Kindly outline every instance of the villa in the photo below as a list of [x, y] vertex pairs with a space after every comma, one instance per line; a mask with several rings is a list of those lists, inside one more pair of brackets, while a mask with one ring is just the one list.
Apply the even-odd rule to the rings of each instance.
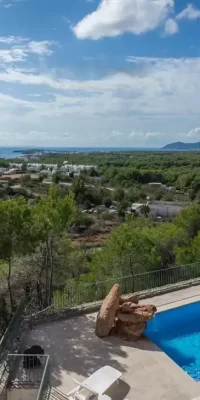
[[[83, 382], [96, 371], [108, 365], [121, 373], [120, 381], [113, 384], [105, 393], [105, 399], [120, 400], [195, 400], [200, 399], [200, 366], [199, 341], [200, 324], [198, 314], [200, 307], [200, 279], [195, 276], [193, 280], [187, 280], [179, 277], [178, 281], [174, 284], [156, 288], [150, 291], [140, 292], [140, 304], [153, 304], [158, 308], [153, 320], [148, 323], [145, 335], [136, 341], [127, 341], [119, 337], [111, 336], [100, 338], [95, 335], [95, 326], [98, 310], [100, 306], [99, 302], [69, 308], [62, 312], [55, 309], [49, 314], [45, 311], [35, 316], [25, 331], [18, 351], [19, 355], [7, 356], [7, 363], [3, 370], [2, 356], [2, 339], [0, 344], [1, 350], [1, 384], [0, 399], [9, 400], [42, 400], [46, 399], [57, 400], [70, 399], [67, 394], [77, 386], [74, 381]], [[23, 350], [34, 345], [39, 345], [45, 351], [41, 358], [42, 369], [26, 372], [23, 368]], [[179, 328], [186, 331], [186, 340], [184, 347], [180, 344], [184, 335], [179, 335], [180, 342], [175, 345], [175, 338], [177, 338]], [[196, 353], [191, 357], [189, 341], [196, 344]], [[194, 332], [194, 322], [199, 330], [198, 332]], [[12, 332], [17, 330], [12, 327]], [[3, 345], [7, 345], [5, 339]], [[195, 334], [195, 342], [193, 340]]]

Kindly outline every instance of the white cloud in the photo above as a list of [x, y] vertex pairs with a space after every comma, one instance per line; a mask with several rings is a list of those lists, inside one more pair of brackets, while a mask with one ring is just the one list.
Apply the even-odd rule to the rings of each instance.
[[128, 32], [135, 34], [139, 34], [156, 29], [170, 14], [173, 10], [174, 0], [102, 0], [96, 11], [86, 16], [73, 27], [73, 30], [78, 39], [84, 39], [88, 38], [97, 40], [103, 37], [112, 37]]
[[11, 4], [6, 4], [5, 3], [4, 8], [9, 9], [11, 7], [12, 7], [13, 4], [9, 3]]
[[48, 135], [48, 132], [44, 131], [37, 131], [33, 130], [29, 132], [30, 135], [37, 136], [41, 136]]
[[[199, 102], [200, 82], [200, 58], [183, 58], [185, 59], [135, 57], [130, 55], [127, 59], [130, 63], [127, 72], [118, 72], [94, 79], [72, 79], [67, 76], [60, 78], [59, 72], [41, 74], [39, 70], [34, 70], [10, 68], [0, 71], [0, 81], [12, 88], [12, 97], [5, 94], [0, 94], [1, 124], [1, 132], [22, 132], [16, 137], [23, 143], [44, 143], [69, 146], [74, 145], [83, 146], [91, 143], [95, 145], [117, 145], [122, 146], [129, 145], [140, 146], [145, 145], [155, 147], [160, 146], [164, 143], [179, 140], [189, 140], [189, 136], [194, 136], [199, 134], [196, 127], [200, 126], [200, 106]], [[30, 141], [28, 135], [33, 131], [49, 133], [41, 137], [32, 134]], [[1, 143], [7, 144], [9, 140], [1, 136]], [[70, 132], [69, 137], [64, 136], [64, 132]], [[21, 90], [22, 85], [26, 85], [26, 90]], [[14, 96], [15, 89], [18, 96]], [[176, 132], [186, 132], [181, 134]]]
[[0, 62], [3, 63], [7, 63], [20, 62], [24, 60], [27, 56], [23, 49], [17, 48], [12, 48], [14, 49], [6, 50], [0, 50]]
[[[182, 59], [128, 57], [128, 61], [134, 62], [134, 74], [121, 72], [95, 80], [83, 80], [59, 79], [46, 74], [33, 73], [22, 69], [18, 69], [8, 68], [4, 71], [0, 72], [0, 81], [11, 83], [15, 83], [32, 86], [46, 86], [59, 91], [82, 91], [82, 96], [75, 95], [66, 97], [60, 95], [59, 101], [69, 101], [73, 104], [87, 104], [89, 101], [94, 110], [96, 104], [96, 109], [100, 112], [107, 110], [119, 111], [132, 110], [143, 112], [154, 112], [158, 114], [162, 113], [167, 114], [167, 113], [174, 114], [178, 112], [187, 112], [198, 113], [200, 109], [198, 99], [200, 88], [199, 73], [200, 75], [200, 58]], [[72, 107], [71, 112], [74, 112]]]
[[[50, 56], [52, 53], [52, 47], [55, 43], [54, 42], [46, 41], [29, 41], [28, 43], [27, 40], [29, 39], [19, 37], [9, 36], [7, 37], [0, 37], [0, 43], [6, 44], [9, 45], [7, 46], [12, 45], [12, 47], [5, 49], [0, 49], [0, 62], [3, 63], [8, 63], [21, 62], [25, 61], [30, 54], [34, 54], [40, 56]], [[27, 42], [27, 43], [24, 44], [23, 42]]]
[[37, 93], [31, 93], [27, 95], [30, 97], [37, 97], [35, 98], [40, 97], [41, 97], [41, 94]]
[[52, 54], [52, 50], [51, 47], [53, 43], [54, 42], [47, 41], [47, 40], [45, 41], [37, 41], [39, 42], [33, 41], [29, 42], [25, 50], [27, 53], [31, 53], [41, 55], [46, 55], [48, 56]]
[[200, 18], [200, 9], [198, 9], [194, 6], [192, 4], [188, 4], [188, 5], [183, 11], [179, 13], [176, 17], [177, 20], [184, 20], [182, 19], [191, 20], [195, 20]]
[[15, 36], [9, 35], [11, 36], [1, 36], [0, 39], [0, 43], [8, 44], [8, 45], [12, 44], [21, 43], [29, 40], [27, 39], [29, 38], [25, 38], [20, 36]]
[[177, 22], [174, 19], [170, 18], [165, 22], [165, 24], [164, 28], [166, 35], [172, 35], [178, 32], [179, 29], [178, 26]]
[[142, 141], [148, 141], [152, 139], [153, 138], [158, 138], [164, 135], [160, 132], [145, 132], [135, 131], [131, 131], [130, 135], [129, 133], [129, 138], [133, 138], [138, 139]]
[[0, 93], [0, 100], [4, 102], [5, 103], [11, 103], [18, 104], [24, 106], [28, 106], [32, 107], [32, 104], [30, 102], [22, 100], [18, 98], [13, 97], [6, 94]]
[[192, 137], [196, 137], [200, 136], [200, 127], [198, 127], [191, 129], [187, 134], [187, 136]]

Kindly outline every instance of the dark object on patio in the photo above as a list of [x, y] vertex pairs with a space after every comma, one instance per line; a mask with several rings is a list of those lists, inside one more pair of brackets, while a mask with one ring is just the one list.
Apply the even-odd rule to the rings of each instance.
[[33, 345], [33, 346], [25, 350], [23, 354], [24, 354], [23, 366], [25, 369], [36, 368], [40, 366], [41, 364], [40, 357], [39, 359], [38, 355], [44, 355], [44, 349], [37, 345]]

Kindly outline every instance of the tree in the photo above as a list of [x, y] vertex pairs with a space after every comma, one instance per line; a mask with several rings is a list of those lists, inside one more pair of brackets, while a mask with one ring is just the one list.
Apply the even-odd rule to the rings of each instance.
[[109, 208], [112, 204], [112, 200], [108, 197], [105, 197], [103, 200], [103, 205], [104, 203], [105, 207]]
[[142, 200], [144, 200], [148, 197], [147, 196], [145, 192], [141, 190], [139, 194], [139, 198]]
[[84, 209], [88, 209], [87, 210], [91, 209], [91, 204], [89, 200], [87, 199], [85, 200], [83, 205]]
[[154, 228], [151, 229], [151, 239], [154, 246], [152, 253], [152, 261], [154, 260], [155, 269], [159, 269], [163, 268], [165, 269], [175, 264], [176, 258], [175, 248], [180, 246], [180, 247], [184, 246], [187, 241], [187, 236], [182, 228], [172, 223], [162, 224], [158, 225]]
[[189, 189], [188, 195], [189, 193], [189, 197], [191, 201], [195, 200], [196, 196], [196, 194], [194, 190], [192, 188], [190, 191]]
[[85, 183], [83, 178], [82, 177], [78, 177], [74, 179], [72, 187], [72, 188], [73, 193], [74, 191], [75, 199], [79, 194], [84, 195], [85, 191]]
[[24, 255], [30, 252], [34, 251], [35, 245], [35, 239], [32, 224], [33, 223], [32, 216], [32, 210], [23, 197], [19, 197], [18, 199], [12, 199], [5, 201], [0, 200], [0, 259], [8, 262], [8, 269], [7, 278], [8, 290], [10, 298], [11, 309], [14, 310], [15, 305], [14, 303], [11, 285], [12, 271], [12, 263], [14, 256]]
[[117, 212], [119, 216], [124, 218], [125, 217], [125, 213], [128, 206], [128, 202], [126, 200], [122, 200], [121, 202], [117, 204]]
[[52, 183], [57, 184], [58, 184], [61, 179], [61, 176], [59, 172], [56, 172], [56, 173], [52, 175]]
[[125, 218], [125, 211], [122, 204], [120, 203], [118, 203], [117, 206], [117, 213], [119, 217]]
[[45, 263], [42, 267], [39, 277], [38, 285], [41, 284], [42, 275], [45, 274], [45, 290], [44, 307], [50, 305], [52, 294], [54, 267], [54, 256], [56, 244], [61, 237], [66, 228], [73, 223], [76, 213], [76, 206], [74, 200], [74, 196], [72, 192], [63, 198], [59, 197], [55, 185], [50, 187], [49, 195], [39, 201], [34, 209], [34, 223], [37, 230], [37, 235], [42, 243], [44, 243]]
[[197, 177], [196, 175], [191, 185], [192, 189], [196, 192], [195, 193], [199, 191], [200, 189], [200, 178], [198, 174]]
[[173, 194], [169, 192], [164, 195], [164, 200], [167, 201], [173, 201]]
[[67, 279], [76, 278], [82, 273], [88, 272], [88, 265], [86, 257], [86, 253], [77, 246], [72, 243], [66, 235], [63, 235], [60, 240], [58, 250], [59, 262], [56, 269], [55, 274], [55, 279], [57, 284], [63, 284]]
[[7, 309], [7, 305], [6, 300], [4, 295], [0, 295], [0, 333], [4, 332], [7, 327], [9, 321], [9, 317], [10, 317]]
[[[153, 244], [151, 237], [151, 233], [148, 227], [149, 221], [143, 218], [121, 224], [116, 230], [112, 232], [107, 243], [101, 252], [97, 252], [93, 258], [91, 265], [91, 271], [95, 280], [104, 280], [106, 275], [113, 278], [118, 277], [133, 275], [136, 273], [143, 272], [146, 270], [153, 269], [155, 262], [154, 258], [151, 255]], [[133, 280], [129, 279], [126, 284], [129, 285], [130, 291], [135, 289], [131, 286]]]
[[95, 168], [91, 168], [89, 172], [89, 173], [91, 177], [95, 177], [99, 176], [98, 172]]
[[135, 189], [131, 188], [129, 188], [126, 194], [126, 197], [127, 201], [131, 202], [135, 202], [139, 200], [139, 194]]
[[160, 201], [162, 199], [163, 195], [163, 191], [160, 189], [156, 191], [155, 194], [155, 200]]
[[188, 243], [184, 246], [178, 246], [175, 248], [176, 262], [178, 264], [186, 264], [195, 263], [200, 261], [200, 233], [198, 233], [198, 237], [197, 235], [192, 242]]
[[124, 190], [121, 188], [117, 188], [119, 189], [114, 190], [113, 195], [113, 199], [117, 201], [122, 201], [124, 199], [125, 195]]
[[140, 210], [141, 214], [142, 214], [146, 217], [148, 217], [148, 216], [151, 211], [150, 207], [148, 205], [144, 204], [144, 206], [143, 204]]
[[175, 220], [175, 224], [180, 227], [184, 229], [188, 236], [190, 240], [197, 236], [198, 232], [200, 229], [200, 204], [195, 204], [187, 208], [182, 210], [176, 217]]
[[21, 171], [23, 173], [27, 172], [27, 163], [23, 162], [22, 164]]

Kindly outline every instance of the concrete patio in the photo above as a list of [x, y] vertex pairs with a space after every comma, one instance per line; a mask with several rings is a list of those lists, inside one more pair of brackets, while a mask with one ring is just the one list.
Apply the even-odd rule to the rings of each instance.
[[[200, 383], [197, 383], [191, 378], [164, 353], [149, 340], [143, 339], [136, 342], [129, 342], [113, 337], [102, 339], [97, 338], [94, 333], [96, 314], [91, 314], [66, 320], [36, 326], [33, 330], [28, 333], [25, 345], [40, 344], [51, 357], [52, 382], [52, 386], [64, 393], [66, 393], [75, 387], [73, 378], [77, 379], [81, 381], [99, 368], [105, 365], [110, 365], [122, 372], [122, 378], [119, 385], [114, 385], [108, 393], [113, 400], [191, 400], [200, 396]], [[143, 301], [146, 303], [153, 303], [157, 305], [159, 310], [162, 310], [188, 303], [200, 300], [200, 286], [194, 287], [149, 299]]]

